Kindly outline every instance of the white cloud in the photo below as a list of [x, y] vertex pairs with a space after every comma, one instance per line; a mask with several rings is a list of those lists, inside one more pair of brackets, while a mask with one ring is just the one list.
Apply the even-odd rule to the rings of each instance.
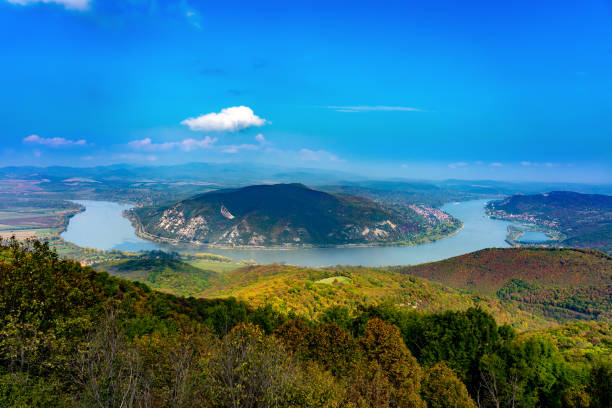
[[451, 163], [447, 166], [454, 169], [455, 168], [459, 167], [463, 167], [468, 166], [468, 163], [464, 162], [454, 162], [456, 163]]
[[198, 140], [191, 138], [176, 142], [171, 142], [155, 143], [149, 138], [133, 141], [128, 143], [128, 146], [136, 150], [153, 151], [165, 151], [177, 148], [185, 151], [189, 151], [202, 148], [211, 148], [218, 139], [207, 136], [203, 139]]
[[13, 4], [24, 5], [24, 6], [39, 3], [53, 3], [57, 4], [62, 5], [67, 9], [78, 10], [88, 10], [91, 0], [7, 0], [8, 2]]
[[343, 112], [355, 112], [378, 111], [391, 111], [414, 112], [418, 112], [422, 111], [421, 109], [412, 107], [398, 106], [329, 106], [326, 108], [332, 109], [336, 111]]
[[211, 138], [207, 135], [204, 139], [198, 140], [190, 138], [177, 143], [182, 150], [189, 151], [202, 148], [206, 149], [211, 147], [217, 140], [217, 138]]
[[334, 162], [343, 161], [336, 155], [327, 151], [323, 150], [312, 150], [304, 148], [299, 151], [300, 158], [304, 161], [319, 161], [317, 162], [326, 161], [330, 161]]
[[76, 141], [67, 139], [61, 137], [47, 138], [43, 138], [35, 134], [23, 138], [23, 142], [27, 144], [32, 144], [48, 146], [58, 148], [56, 147], [77, 146], [84, 146], [87, 144], [86, 140], [82, 139]]
[[490, 166], [495, 167], [503, 167], [503, 164], [499, 162], [492, 162], [490, 165]]
[[520, 163], [522, 166], [526, 166], [527, 167], [532, 165], [532, 163], [528, 161], [523, 161]]
[[263, 134], [260, 133], [255, 136], [255, 140], [261, 144], [264, 145], [268, 143]]
[[187, 118], [180, 123], [187, 126], [194, 131], [236, 131], [252, 127], [259, 127], [267, 123], [266, 120], [255, 115], [251, 108], [244, 106], [224, 108], [218, 113], [210, 113], [199, 116], [195, 118]]

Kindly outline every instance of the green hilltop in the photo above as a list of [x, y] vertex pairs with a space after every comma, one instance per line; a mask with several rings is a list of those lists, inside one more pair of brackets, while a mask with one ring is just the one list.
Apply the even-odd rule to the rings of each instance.
[[453, 232], [460, 226], [460, 222], [451, 217], [426, 219], [420, 214], [410, 208], [395, 209], [367, 198], [347, 195], [333, 194], [315, 190], [300, 184], [253, 185], [238, 189], [229, 189], [213, 191], [167, 206], [136, 208], [129, 213], [140, 234], [148, 238], [174, 241], [197, 242], [204, 244], [234, 246], [324, 245], [414, 243], [436, 239]]

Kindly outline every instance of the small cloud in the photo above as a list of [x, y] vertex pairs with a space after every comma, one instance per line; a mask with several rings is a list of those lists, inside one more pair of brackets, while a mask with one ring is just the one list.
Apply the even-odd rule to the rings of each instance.
[[191, 138], [176, 142], [171, 142], [155, 143], [149, 138], [128, 142], [129, 147], [136, 150], [151, 151], [165, 151], [177, 148], [187, 151], [204, 148], [210, 148], [218, 139], [207, 136], [203, 139], [199, 140]]
[[333, 162], [344, 161], [336, 155], [327, 151], [323, 150], [312, 150], [303, 148], [299, 152], [301, 160], [308, 161], [316, 161], [320, 162], [323, 161], [331, 161]]
[[54, 3], [59, 5], [63, 5], [66, 9], [75, 10], [88, 10], [91, 0], [7, 0], [9, 3], [21, 5], [25, 6], [40, 3]]
[[492, 162], [490, 165], [490, 166], [495, 167], [503, 167], [503, 164], [499, 162]]
[[187, 126], [194, 131], [230, 131], [232, 132], [252, 127], [260, 127], [267, 123], [266, 120], [255, 115], [251, 108], [244, 106], [224, 108], [218, 113], [208, 113], [195, 118], [187, 118], [180, 123]]
[[86, 140], [82, 139], [76, 141], [67, 139], [61, 137], [47, 138], [43, 138], [35, 134], [23, 138], [23, 143], [30, 144], [42, 145], [56, 148], [60, 147], [75, 146], [84, 146], [87, 144]]
[[521, 161], [520, 165], [521, 164], [523, 166], [527, 167], [532, 165], [532, 163], [528, 161]]
[[42, 156], [42, 152], [39, 150], [35, 150], [34, 149], [33, 154], [36, 158], [38, 158]]
[[482, 165], [483, 163], [483, 161], [477, 161], [473, 163], [476, 165]]
[[450, 168], [455, 168], [468, 166], [468, 163], [466, 162], [454, 162], [456, 163], [451, 163], [447, 166]]
[[207, 135], [204, 139], [198, 140], [190, 138], [177, 143], [177, 146], [181, 148], [182, 150], [189, 151], [202, 148], [206, 149], [211, 147], [217, 140], [217, 138], [211, 138]]
[[327, 106], [327, 108], [340, 112], [357, 112], [380, 111], [391, 111], [414, 112], [421, 112], [422, 110], [418, 108], [402, 106]]
[[259, 150], [260, 146], [259, 146], [252, 144], [242, 144], [240, 145], [233, 145], [221, 146], [221, 151], [225, 153], [235, 154], [242, 150]]
[[260, 133], [255, 136], [255, 140], [260, 144], [262, 145], [266, 145], [270, 143], [265, 139], [265, 138], [263, 134]]

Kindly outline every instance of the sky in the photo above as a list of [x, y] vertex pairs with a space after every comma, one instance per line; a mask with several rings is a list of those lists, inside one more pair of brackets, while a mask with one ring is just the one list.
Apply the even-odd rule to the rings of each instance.
[[0, 0], [0, 165], [56, 165], [89, 166], [122, 163], [158, 165], [191, 162], [256, 162], [290, 166], [338, 169], [375, 177], [488, 179], [612, 183], [612, 0], [474, 1], [248, 1], [214, 2], [175, 0]]

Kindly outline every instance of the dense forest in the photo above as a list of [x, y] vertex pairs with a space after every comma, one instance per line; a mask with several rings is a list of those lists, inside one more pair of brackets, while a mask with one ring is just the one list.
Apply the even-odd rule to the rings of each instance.
[[344, 306], [352, 310], [362, 305], [373, 305], [387, 302], [422, 312], [460, 311], [476, 306], [492, 314], [498, 323], [511, 325], [517, 330], [530, 330], [578, 320], [610, 321], [612, 314], [612, 257], [598, 251], [578, 249], [522, 248], [486, 249], [440, 261], [412, 266], [378, 268], [354, 266], [339, 266], [320, 268], [311, 268], [279, 264], [259, 265], [225, 262], [210, 262], [187, 255], [144, 252], [131, 258], [97, 263], [94, 268], [122, 278], [141, 281], [153, 289], [172, 294], [205, 298], [221, 298], [234, 297], [253, 306], [270, 305], [279, 311], [315, 319], [330, 306]]
[[315, 320], [279, 312], [269, 305], [254, 307], [231, 298], [211, 300], [179, 297], [154, 291], [143, 284], [116, 278], [69, 260], [60, 259], [44, 242], [6, 242], [0, 249], [0, 406], [5, 407], [443, 407], [609, 407], [612, 384], [609, 326], [599, 326], [599, 349], [569, 358], [549, 333], [519, 334], [507, 325], [499, 326], [493, 317], [479, 308], [427, 314], [386, 304], [350, 308], [337, 306], [325, 310]]

